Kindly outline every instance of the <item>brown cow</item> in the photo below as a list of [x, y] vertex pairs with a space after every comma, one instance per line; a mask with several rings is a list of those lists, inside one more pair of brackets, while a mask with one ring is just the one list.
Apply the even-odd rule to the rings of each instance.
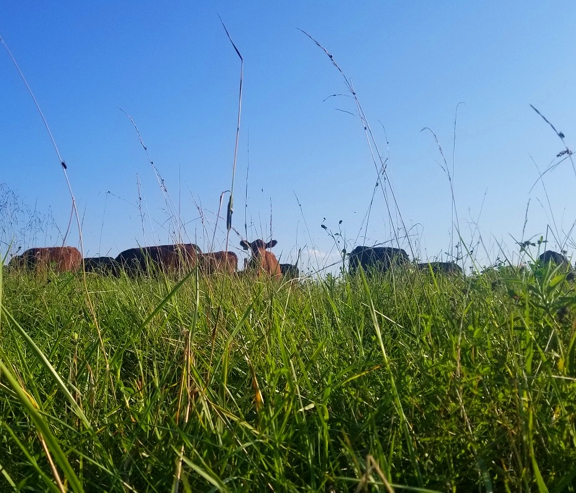
[[9, 267], [14, 268], [23, 268], [38, 272], [52, 270], [58, 272], [75, 271], [80, 268], [82, 261], [82, 256], [79, 250], [74, 247], [46, 247], [42, 248], [34, 248], [27, 250], [20, 256], [13, 257], [9, 263]]
[[203, 274], [212, 274], [216, 272], [235, 273], [237, 270], [238, 262], [238, 258], [236, 254], [232, 252], [227, 252], [222, 251], [218, 252], [199, 254], [198, 259], [200, 269]]
[[239, 243], [246, 250], [251, 250], [251, 257], [247, 265], [248, 269], [256, 270], [259, 276], [261, 273], [265, 273], [275, 278], [281, 278], [282, 276], [279, 262], [273, 253], [266, 251], [269, 248], [273, 248], [277, 243], [276, 239], [266, 243], [260, 239], [250, 243], [244, 240]]
[[197, 245], [191, 244], [177, 244], [173, 245], [165, 245], [135, 248], [130, 249], [122, 252], [116, 257], [116, 262], [128, 273], [133, 275], [157, 272], [170, 273], [186, 272], [196, 267], [201, 250]]

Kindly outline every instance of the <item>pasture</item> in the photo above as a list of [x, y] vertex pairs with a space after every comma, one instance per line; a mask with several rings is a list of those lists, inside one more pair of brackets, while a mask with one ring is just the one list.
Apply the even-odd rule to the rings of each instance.
[[405, 265], [367, 277], [361, 269], [355, 274], [311, 279], [275, 279], [218, 273], [205, 277], [196, 268], [183, 277], [157, 276], [117, 277], [94, 274], [5, 272], [1, 281], [0, 358], [0, 488], [4, 491], [465, 491], [573, 491], [576, 478], [576, 294], [562, 269], [535, 261], [523, 269], [502, 265], [468, 276]]
[[262, 4], [226, 1], [205, 3], [55, 2], [41, 8], [14, 1], [3, 9], [0, 43], [5, 54], [1, 118], [0, 261], [0, 492], [471, 492], [576, 492], [576, 273], [571, 264], [575, 241], [573, 121], [576, 82], [567, 62], [574, 58], [573, 27], [576, 11], [569, 2], [471, 4], [374, 2], [355, 8], [347, 2]]

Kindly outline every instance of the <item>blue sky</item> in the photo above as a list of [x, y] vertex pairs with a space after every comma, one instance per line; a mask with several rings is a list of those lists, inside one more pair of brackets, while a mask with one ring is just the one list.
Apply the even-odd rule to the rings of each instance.
[[[389, 242], [402, 227], [395, 209], [392, 224], [380, 189], [376, 191], [367, 229], [365, 221], [377, 176], [364, 131], [343, 79], [325, 54], [298, 29], [308, 32], [330, 52], [352, 83], [387, 164], [388, 178], [415, 253], [421, 258], [445, 257], [451, 246], [452, 216], [450, 187], [434, 137], [424, 126], [434, 130], [452, 169], [455, 112], [458, 105], [453, 183], [461, 236], [482, 262], [495, 261], [501, 246], [509, 256], [518, 251], [515, 241], [554, 233], [573, 251], [576, 177], [569, 161], [563, 162], [531, 190], [539, 175], [564, 148], [559, 138], [528, 105], [533, 104], [563, 133], [570, 148], [576, 134], [575, 3], [570, 1], [386, 2], [278, 2], [111, 2], [38, 2], [6, 0], [0, 8], [0, 33], [12, 52], [40, 104], [66, 165], [80, 214], [86, 255], [115, 255], [130, 247], [172, 242], [170, 213], [151, 166], [125, 111], [134, 119], [181, 221], [183, 235], [206, 249], [219, 249], [225, 248], [225, 220], [215, 221], [221, 193], [230, 189], [236, 124], [240, 63], [218, 19], [220, 15], [244, 58], [244, 97], [235, 189], [234, 226], [245, 236], [244, 215], [246, 210], [249, 238], [277, 239], [276, 255], [293, 263], [301, 250], [303, 268], [317, 269], [336, 261], [335, 243], [328, 233], [340, 231], [349, 251], [355, 245]], [[69, 221], [71, 200], [55, 151], [33, 103], [5, 49], [0, 52], [0, 181], [17, 194], [19, 201], [53, 217], [57, 227], [37, 235], [29, 246], [58, 245]], [[6, 252], [9, 227], [1, 237], [0, 252]], [[75, 227], [66, 243], [76, 246], [79, 237]], [[229, 242], [237, 253], [240, 239], [234, 232]], [[248, 165], [248, 201], [245, 209], [246, 179]], [[558, 249], [552, 234], [548, 247]]]

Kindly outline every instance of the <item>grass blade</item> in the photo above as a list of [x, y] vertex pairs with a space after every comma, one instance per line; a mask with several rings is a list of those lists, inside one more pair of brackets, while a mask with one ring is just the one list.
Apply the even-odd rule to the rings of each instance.
[[44, 439], [49, 449], [62, 469], [68, 481], [74, 492], [80, 492], [84, 491], [82, 486], [76, 474], [70, 464], [67, 457], [64, 453], [57, 440], [51, 432], [48, 424], [37, 410], [34, 405], [30, 400], [27, 393], [20, 386], [17, 379], [10, 369], [5, 365], [3, 361], [0, 361], [0, 369], [26, 411], [34, 423], [38, 432]]

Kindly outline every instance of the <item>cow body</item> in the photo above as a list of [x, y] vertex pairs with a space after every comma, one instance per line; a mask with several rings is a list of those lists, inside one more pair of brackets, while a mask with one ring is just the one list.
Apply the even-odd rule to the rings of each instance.
[[374, 247], [358, 246], [350, 253], [349, 260], [349, 272], [353, 276], [361, 266], [368, 275], [375, 271], [383, 273], [388, 271], [394, 265], [399, 265], [409, 263], [409, 258], [407, 254], [403, 249], [387, 247]]
[[80, 268], [82, 260], [82, 256], [79, 250], [73, 247], [46, 247], [42, 248], [33, 248], [25, 251], [22, 255], [12, 258], [9, 263], [9, 267], [14, 268], [23, 268], [29, 270], [33, 270], [37, 272], [51, 270], [58, 272], [76, 271]]
[[112, 275], [117, 276], [120, 272], [120, 265], [115, 258], [111, 257], [94, 257], [90, 258], [84, 258], [84, 272], [91, 272], [103, 275]]
[[573, 269], [568, 259], [565, 255], [552, 251], [546, 251], [537, 258], [540, 262], [545, 264], [550, 263], [554, 263], [559, 266], [563, 268], [566, 273], [566, 279], [573, 282], [576, 276]]
[[567, 257], [560, 253], [549, 250], [541, 254], [537, 259], [542, 263], [548, 263], [552, 262], [560, 266], [570, 267], [570, 263], [567, 258]]
[[425, 271], [431, 271], [436, 274], [437, 273], [463, 274], [462, 268], [454, 262], [428, 262], [426, 263], [420, 263], [416, 264], [418, 269]]
[[122, 269], [131, 275], [140, 274], [149, 274], [154, 272], [171, 273], [179, 273], [191, 270], [196, 267], [201, 250], [195, 244], [176, 244], [174, 245], [163, 245], [138, 248], [134, 248], [121, 252], [115, 259]]
[[251, 257], [247, 264], [248, 270], [256, 271], [259, 276], [263, 274], [269, 275], [274, 278], [281, 278], [282, 274], [279, 262], [273, 253], [267, 251], [267, 249], [274, 247], [277, 243], [276, 239], [266, 243], [260, 239], [250, 243], [244, 240], [239, 243], [246, 250], [251, 250]]
[[212, 274], [216, 272], [233, 273], [237, 272], [238, 262], [238, 258], [236, 254], [232, 252], [226, 252], [222, 251], [220, 252], [206, 253], [198, 255], [199, 268], [203, 274]]
[[280, 264], [280, 269], [283, 277], [290, 278], [292, 279], [300, 277], [300, 272], [297, 266], [298, 265], [288, 264]]

